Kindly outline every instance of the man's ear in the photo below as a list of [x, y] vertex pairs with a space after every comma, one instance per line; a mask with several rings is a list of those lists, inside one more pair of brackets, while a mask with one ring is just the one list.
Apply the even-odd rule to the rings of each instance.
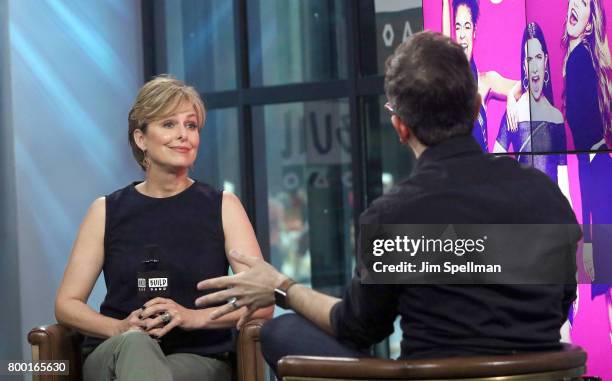
[[140, 129], [135, 129], [133, 133], [133, 135], [134, 141], [141, 151], [146, 151], [146, 147], [145, 138], [143, 131]]
[[398, 116], [394, 115], [393, 115], [391, 119], [391, 122], [398, 136], [399, 140], [402, 145], [406, 144], [411, 135], [411, 131], [402, 121]]

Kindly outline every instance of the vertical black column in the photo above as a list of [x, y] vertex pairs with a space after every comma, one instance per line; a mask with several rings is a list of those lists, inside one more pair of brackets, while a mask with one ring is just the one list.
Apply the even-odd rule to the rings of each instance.
[[[156, 27], [155, 10], [156, 4], [160, 4], [156, 1], [141, 1], [142, 38], [143, 60], [143, 67], [144, 83], [157, 73], [156, 61], [158, 53], [156, 50], [156, 45], [163, 43], [165, 47], [165, 38], [159, 38], [155, 33]], [[158, 31], [164, 31], [165, 28], [158, 26]], [[163, 54], [165, 58], [165, 48]], [[157, 18], [163, 21], [163, 18]]]
[[[361, 102], [358, 96], [357, 85], [359, 78], [361, 69], [360, 52], [359, 17], [359, 2], [349, 0], [345, 0], [345, 4], [347, 12], [347, 48], [348, 74], [348, 84], [351, 143], [352, 181], [354, 198], [353, 213], [353, 221], [356, 234], [359, 232], [359, 215], [365, 209], [366, 205], [365, 191], [364, 187], [366, 176], [366, 172], [364, 156], [364, 148], [366, 145], [366, 138], [361, 120], [361, 112], [360, 108]], [[347, 278], [350, 278], [351, 274], [347, 274]]]
[[249, 51], [249, 30], [247, 0], [234, 0], [235, 37], [238, 101], [238, 118], [239, 130], [242, 134], [239, 142], [240, 152], [241, 172], [243, 176], [242, 187], [242, 201], [256, 232], [257, 238], [264, 257], [268, 262], [270, 259], [269, 226], [268, 222], [267, 199], [266, 163], [265, 158], [265, 130], [254, 131], [252, 108], [247, 102], [244, 91], [250, 88]]

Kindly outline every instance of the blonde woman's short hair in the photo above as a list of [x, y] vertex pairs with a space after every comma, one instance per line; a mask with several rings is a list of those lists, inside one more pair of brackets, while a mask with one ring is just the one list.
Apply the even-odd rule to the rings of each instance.
[[138, 129], [145, 133], [149, 123], [165, 118], [175, 113], [178, 108], [182, 103], [187, 102], [193, 105], [197, 117], [198, 131], [203, 127], [205, 118], [205, 107], [203, 102], [197, 91], [192, 87], [177, 79], [167, 75], [161, 75], [154, 78], [148, 82], [141, 88], [131, 109], [128, 116], [128, 138], [132, 151], [134, 157], [142, 169], [147, 170], [144, 163], [145, 157], [145, 153], [139, 148], [134, 139], [134, 131]]

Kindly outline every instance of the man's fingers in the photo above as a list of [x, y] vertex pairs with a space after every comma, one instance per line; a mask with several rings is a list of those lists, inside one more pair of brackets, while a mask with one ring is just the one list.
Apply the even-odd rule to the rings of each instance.
[[243, 254], [235, 250], [233, 250], [228, 254], [240, 263], [247, 265], [252, 268], [259, 260], [259, 258], [254, 256], [250, 255]]
[[235, 285], [235, 280], [237, 275], [232, 275], [230, 276], [223, 276], [202, 281], [197, 284], [197, 289], [200, 290], [220, 288], [225, 288]]
[[241, 292], [234, 288], [224, 290], [220, 291], [203, 296], [196, 299], [195, 303], [198, 307], [225, 301], [233, 297], [237, 297], [241, 295]]
[[211, 313], [210, 318], [211, 320], [215, 320], [223, 316], [232, 312], [236, 311], [238, 309], [233, 305], [229, 303], [222, 306], [221, 306]]

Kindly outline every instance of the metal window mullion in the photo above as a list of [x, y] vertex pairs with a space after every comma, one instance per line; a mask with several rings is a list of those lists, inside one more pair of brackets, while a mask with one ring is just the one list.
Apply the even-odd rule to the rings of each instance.
[[247, 95], [250, 88], [249, 53], [247, 0], [234, 0], [234, 16], [237, 81], [237, 93], [238, 119], [239, 127], [242, 132], [239, 143], [240, 151], [241, 172], [243, 176], [243, 200], [248, 215], [254, 227], [263, 256], [268, 262], [270, 258], [269, 229], [267, 206], [267, 184], [261, 184], [262, 179], [256, 182], [255, 177], [255, 171], [265, 171], [265, 160], [256, 160], [255, 144], [256, 138], [253, 124], [252, 111], [252, 106], [248, 101]]
[[156, 51], [155, 44], [157, 37], [155, 34], [156, 29], [155, 20], [155, 3], [152, 1], [142, 1], [141, 6], [142, 38], [143, 70], [143, 81], [146, 82], [156, 73]]
[[360, 70], [359, 47], [359, 24], [358, 3], [352, 0], [345, 0], [345, 4], [347, 15], [347, 62], [352, 62], [348, 67], [348, 93], [349, 109], [351, 132], [351, 150], [352, 178], [354, 198], [353, 215], [353, 223], [355, 227], [355, 232], [359, 232], [359, 215], [365, 208], [365, 189], [363, 188], [365, 172], [363, 149], [364, 139], [359, 107], [359, 96], [357, 92]]

